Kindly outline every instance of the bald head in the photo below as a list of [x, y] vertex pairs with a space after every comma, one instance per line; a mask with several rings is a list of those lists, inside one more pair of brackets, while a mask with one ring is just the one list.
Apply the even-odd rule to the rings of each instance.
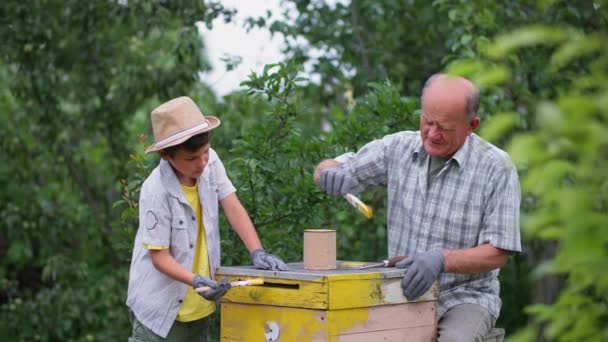
[[476, 116], [479, 105], [479, 91], [475, 85], [466, 78], [444, 74], [435, 74], [427, 80], [422, 91], [421, 101], [422, 107], [426, 107], [430, 110], [434, 112], [440, 111], [444, 113], [460, 113], [465, 114], [465, 119], [470, 119]]

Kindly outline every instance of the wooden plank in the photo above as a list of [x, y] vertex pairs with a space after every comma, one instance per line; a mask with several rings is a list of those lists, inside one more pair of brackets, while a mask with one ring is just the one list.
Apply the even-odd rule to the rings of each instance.
[[221, 303], [221, 341], [263, 341], [269, 328], [274, 323], [280, 341], [402, 341], [430, 341], [436, 334], [437, 328], [435, 307], [433, 301], [377, 307], [330, 311], [270, 306], [228, 303]]
[[226, 303], [221, 304], [221, 341], [265, 341], [265, 335], [270, 325], [274, 323], [279, 329], [279, 341], [328, 341], [326, 312], [322, 310], [316, 310], [270, 306]]
[[388, 304], [405, 303], [411, 302], [432, 301], [437, 301], [439, 297], [439, 284], [436, 280], [424, 294], [417, 298], [411, 301], [406, 298], [403, 294], [403, 290], [401, 286], [401, 278], [397, 279], [391, 279], [383, 283], [381, 287], [381, 291], [383, 296], [383, 301]]
[[[364, 308], [327, 311], [328, 329], [329, 336], [335, 336], [349, 334], [357, 334], [367, 332], [376, 332], [388, 330], [393, 330], [426, 326], [432, 326], [435, 331], [437, 326], [436, 307], [435, 301], [420, 302]], [[366, 319], [348, 327], [344, 322], [351, 322], [353, 317], [359, 317], [366, 316]]]
[[410, 301], [403, 294], [401, 286], [401, 278], [385, 279], [345, 279], [329, 282], [329, 309], [334, 310], [350, 308], [367, 307], [393, 304], [410, 303], [424, 301], [437, 301], [439, 292], [439, 286], [436, 281], [427, 292], [417, 299]]
[[317, 281], [325, 281], [349, 279], [373, 279], [398, 278], [402, 277], [403, 270], [392, 268], [376, 268], [364, 270], [359, 270], [351, 268], [340, 268], [333, 270], [308, 270], [304, 269], [303, 263], [288, 263], [290, 270], [286, 271], [277, 271], [259, 270], [252, 266], [222, 266], [217, 269], [218, 276], [237, 276], [262, 277], [272, 279], [276, 278], [296, 280]]
[[369, 342], [373, 341], [394, 342], [430, 342], [436, 340], [436, 327], [432, 326], [421, 326], [423, 327], [406, 328], [400, 329], [360, 333], [334, 336], [330, 336], [330, 342]]
[[[252, 270], [244, 273], [241, 266], [237, 268], [221, 268], [223, 273], [218, 273], [219, 277], [224, 277], [231, 281], [236, 281], [257, 278], [265, 272], [270, 272], [274, 276], [264, 276], [264, 285], [232, 289], [223, 297], [222, 301], [238, 303], [242, 303], [333, 310], [349, 308], [366, 307], [423, 301], [436, 301], [440, 292], [436, 281], [428, 292], [411, 302], [403, 296], [400, 284], [401, 277], [391, 278], [392, 274], [375, 271], [353, 274], [352, 273], [319, 275], [318, 272], [305, 273], [295, 272], [288, 273]], [[317, 275], [316, 279], [312, 275]]]

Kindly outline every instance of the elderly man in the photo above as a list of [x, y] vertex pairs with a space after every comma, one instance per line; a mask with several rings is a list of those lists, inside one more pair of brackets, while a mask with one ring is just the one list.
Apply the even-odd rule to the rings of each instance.
[[357, 152], [322, 161], [315, 170], [314, 179], [320, 188], [333, 195], [342, 195], [350, 192], [357, 193], [373, 187], [386, 187], [388, 196], [388, 256], [407, 255], [406, 259], [395, 266], [405, 269], [401, 284], [404, 296], [412, 300], [425, 293], [437, 278], [441, 284], [438, 312], [438, 341], [481, 341], [494, 325], [500, 311], [498, 272], [511, 253], [520, 251], [519, 212], [520, 193], [518, 176], [515, 167], [506, 153], [473, 133], [481, 121], [476, 115], [479, 104], [479, 91], [468, 79], [438, 73], [427, 81], [422, 92], [421, 105], [420, 131], [402, 131], [368, 143]]

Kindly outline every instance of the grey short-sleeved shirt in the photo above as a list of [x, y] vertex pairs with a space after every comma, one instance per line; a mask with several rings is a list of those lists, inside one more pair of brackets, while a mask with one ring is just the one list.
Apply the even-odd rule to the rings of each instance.
[[[354, 181], [351, 191], [357, 193], [374, 186], [386, 186], [388, 194], [388, 250], [389, 257], [439, 249], [465, 249], [488, 243], [495, 247], [510, 251], [521, 251], [519, 220], [520, 188], [516, 169], [506, 153], [474, 134], [470, 135], [459, 151], [447, 161], [432, 183], [427, 187], [429, 156], [423, 148], [420, 132], [405, 131], [390, 135], [367, 144], [355, 154], [349, 153], [336, 158], [351, 175]], [[477, 274], [461, 274], [445, 273], [440, 276], [441, 291], [438, 312], [439, 318], [449, 308], [455, 305], [469, 303], [478, 304], [488, 309], [496, 319], [501, 307], [499, 292], [498, 269], [490, 272]]]
[[[185, 268], [190, 270], [194, 259], [198, 230], [195, 214], [182, 191], [178, 180], [168, 161], [162, 160], [142, 185], [139, 203], [139, 226], [134, 245], [129, 278], [127, 304], [141, 323], [161, 337], [166, 337], [175, 319], [187, 290], [188, 286], [165, 275], [156, 269], [152, 263], [149, 251], [142, 245], [169, 246], [170, 254]], [[228, 177], [221, 161], [214, 150], [210, 149], [209, 161], [203, 173], [198, 180], [200, 198], [203, 211], [203, 222], [205, 229], [211, 273], [213, 277], [216, 269], [220, 264], [220, 246], [218, 210], [219, 201], [236, 191]]]

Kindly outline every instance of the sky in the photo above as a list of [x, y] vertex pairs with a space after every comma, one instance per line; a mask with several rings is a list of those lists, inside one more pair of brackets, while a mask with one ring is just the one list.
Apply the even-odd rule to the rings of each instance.
[[[267, 9], [275, 13], [272, 18], [279, 18], [281, 8], [279, 4], [281, 0], [221, 0], [223, 7], [235, 8], [238, 12], [231, 23], [225, 24], [221, 18], [214, 20], [212, 30], [208, 30], [204, 25], [198, 26], [205, 41], [207, 56], [213, 68], [212, 72], [202, 74], [202, 79], [205, 83], [209, 84], [218, 96], [223, 96], [230, 92], [240, 88], [239, 83], [246, 80], [251, 71], [257, 72], [261, 71], [264, 65], [282, 60], [282, 54], [280, 53], [281, 37], [272, 38], [267, 30], [254, 29], [248, 32], [242, 27], [248, 15], [254, 17], [265, 16]], [[221, 59], [225, 55], [234, 56], [239, 56], [243, 59], [241, 63], [235, 70], [225, 71], [225, 64]]]

